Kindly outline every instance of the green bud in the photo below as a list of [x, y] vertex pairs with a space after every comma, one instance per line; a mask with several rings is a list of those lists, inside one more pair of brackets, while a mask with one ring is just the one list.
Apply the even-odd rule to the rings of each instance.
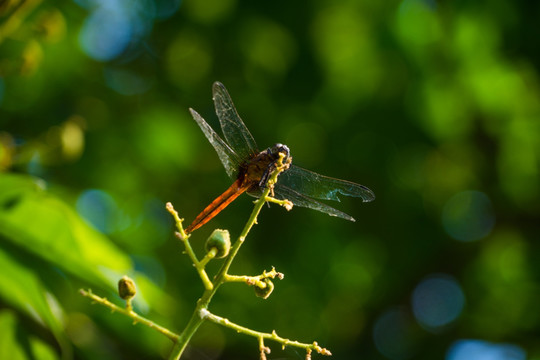
[[133, 280], [127, 276], [124, 276], [119, 280], [118, 285], [118, 292], [120, 297], [125, 300], [128, 300], [134, 297], [136, 293], [136, 288], [135, 284]]
[[222, 258], [228, 255], [231, 246], [230, 235], [228, 230], [215, 229], [207, 240], [205, 246], [207, 252], [209, 252], [212, 248], [216, 248], [217, 252], [215, 258]]
[[274, 285], [270, 278], [265, 278], [262, 280], [266, 285], [266, 287], [262, 288], [256, 285], [254, 287], [255, 293], [257, 297], [260, 297], [264, 299], [267, 299], [270, 295], [274, 289]]

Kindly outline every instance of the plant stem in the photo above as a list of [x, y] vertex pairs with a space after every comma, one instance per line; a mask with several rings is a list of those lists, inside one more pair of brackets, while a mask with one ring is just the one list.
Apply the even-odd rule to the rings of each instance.
[[277, 272], [274, 267], [272, 270], [268, 272], [264, 271], [263, 274], [255, 276], [240, 275], [236, 275], [224, 274], [224, 282], [242, 282], [248, 285], [252, 286], [254, 285], [263, 288], [268, 284], [262, 280], [269, 278], [275, 279], [276, 277], [281, 280], [284, 278], [284, 274]]
[[188, 323], [176, 342], [170, 354], [169, 359], [180, 359], [181, 356], [190, 340], [193, 335], [197, 330], [202, 323], [203, 319], [200, 316], [200, 311], [197, 311], [198, 305], [196, 309], [193, 313]]
[[[200, 315], [208, 313], [207, 309], [210, 302], [220, 285], [224, 283], [229, 269], [234, 259], [253, 225], [257, 223], [257, 217], [266, 201], [269, 194], [277, 180], [279, 173], [287, 168], [281, 165], [273, 172], [267, 186], [258, 200], [256, 200], [254, 208], [245, 226], [237, 240], [233, 245], [229, 254], [212, 283], [212, 288], [207, 288], [200, 299], [198, 300], [197, 305], [188, 323], [174, 346], [169, 358], [175, 360], [179, 359], [193, 335], [205, 319], [205, 317]], [[187, 240], [183, 242], [189, 243]]]
[[175, 342], [181, 337], [179, 335], [174, 333], [168, 329], [161, 326], [157, 324], [152, 321], [141, 316], [136, 313], [130, 308], [122, 308], [104, 298], [98, 296], [94, 294], [89, 290], [88, 291], [81, 289], [80, 291], [81, 295], [89, 298], [96, 302], [109, 308], [113, 311], [121, 313], [133, 319], [135, 323], [140, 323], [149, 327], [163, 334]]
[[331, 352], [328, 350], [319, 346], [316, 341], [310, 344], [291, 340], [281, 337], [274, 331], [271, 333], [265, 333], [253, 330], [243, 326], [234, 323], [227, 319], [211, 313], [207, 310], [203, 310], [201, 314], [203, 318], [213, 322], [232, 329], [239, 333], [242, 333], [260, 339], [260, 348], [264, 347], [263, 339], [267, 339], [275, 341], [279, 343], [284, 347], [289, 345], [308, 350], [314, 350], [320, 354], [330, 356]]
[[240, 248], [251, 229], [257, 222], [257, 218], [264, 204], [268, 201], [277, 203], [285, 207], [289, 210], [293, 203], [287, 200], [278, 200], [268, 196], [277, 180], [279, 173], [287, 169], [290, 164], [291, 158], [283, 165], [284, 154], [280, 154], [276, 169], [272, 173], [267, 185], [259, 199], [255, 201], [255, 206], [246, 224], [213, 281], [209, 279], [205, 269], [207, 263], [215, 257], [217, 252], [216, 247], [210, 250], [203, 259], [199, 261], [189, 242], [189, 236], [185, 232], [182, 225], [182, 221], [171, 203], [166, 203], [166, 208], [174, 217], [178, 231], [175, 235], [184, 243], [186, 251], [201, 277], [205, 290], [202, 296], [198, 301], [189, 321], [181, 334], [178, 335], [139, 315], [133, 311], [131, 304], [131, 298], [127, 299], [126, 308], [122, 308], [101, 297], [94, 295], [90, 290], [86, 291], [81, 289], [80, 293], [96, 302], [133, 319], [135, 323], [139, 322], [162, 333], [175, 343], [169, 356], [170, 360], [179, 360], [192, 337], [202, 323], [206, 320], [225, 326], [258, 339], [261, 360], [266, 360], [266, 354], [270, 354], [270, 349], [264, 345], [264, 338], [281, 343], [283, 348], [288, 345], [306, 349], [306, 359], [311, 359], [311, 352], [314, 350], [323, 355], [331, 355], [330, 351], [321, 347], [315, 341], [311, 344], [295, 341], [278, 336], [276, 332], [268, 333], [259, 332], [234, 323], [225, 318], [212, 314], [208, 309], [209, 303], [221, 285], [227, 282], [244, 282], [251, 286], [256, 286], [262, 289], [270, 285], [271, 287], [264, 298], [269, 295], [274, 285], [269, 279], [283, 279], [284, 274], [277, 272], [274, 268], [270, 271], [257, 276], [240, 276], [228, 274], [229, 269]]
[[[207, 288], [197, 303], [197, 305], [188, 323], [175, 344], [171, 353], [168, 359], [179, 359], [193, 335], [205, 319], [200, 316], [201, 312], [207, 309], [210, 302], [219, 287], [224, 281], [225, 276], [239, 250], [251, 228], [256, 223], [256, 219], [264, 203], [264, 192], [262, 197], [257, 201], [254, 209], [243, 231], [235, 243], [232, 247], [230, 252], [213, 282], [213, 286], [209, 289]], [[267, 196], [270, 189], [265, 189], [265, 192]]]
[[205, 270], [205, 265], [211, 259], [206, 257], [199, 261], [189, 242], [189, 235], [185, 233], [182, 225], [183, 219], [180, 219], [179, 215], [170, 202], [166, 204], [167, 211], [169, 211], [175, 220], [175, 223], [178, 230], [175, 234], [175, 236], [184, 243], [185, 251], [190, 258], [196, 269], [203, 283], [204, 287], [208, 290], [212, 289], [213, 285], [208, 276]]

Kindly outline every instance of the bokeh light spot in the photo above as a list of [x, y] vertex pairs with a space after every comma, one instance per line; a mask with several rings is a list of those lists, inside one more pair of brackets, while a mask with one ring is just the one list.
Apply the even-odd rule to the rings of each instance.
[[453, 238], [462, 241], [473, 241], [478, 240], [488, 235], [491, 231], [495, 223], [495, 217], [491, 201], [484, 193], [477, 191], [465, 191], [455, 195], [445, 204], [442, 215], [442, 223], [447, 233]]
[[353, 6], [334, 6], [317, 13], [312, 29], [312, 35], [317, 56], [325, 75], [325, 80], [330, 87], [326, 96], [333, 97], [333, 101], [342, 105], [354, 104], [357, 106], [358, 101], [373, 95], [379, 85], [384, 72], [384, 60], [378, 50], [370, 18], [364, 16]]
[[401, 3], [397, 22], [399, 35], [407, 45], [418, 47], [423, 47], [439, 40], [442, 33], [441, 27], [437, 17], [435, 15], [435, 4], [433, 1], [421, 0], [406, 0]]
[[425, 110], [421, 112], [423, 120], [423, 126], [432, 136], [438, 139], [461, 138], [467, 135], [472, 131], [473, 123], [468, 106], [467, 99], [461, 88], [451, 83], [448, 78], [438, 77], [425, 83], [422, 93], [425, 104]]
[[116, 228], [116, 220], [118, 216], [118, 209], [115, 201], [112, 196], [101, 190], [95, 189], [91, 189], [83, 192], [76, 201], [76, 209], [81, 216], [98, 230], [106, 234], [112, 233]]
[[536, 206], [539, 193], [540, 172], [538, 170], [538, 138], [537, 136], [540, 132], [540, 125], [535, 117], [523, 117], [519, 116], [511, 119], [508, 128], [504, 130], [505, 134], [500, 143], [500, 153], [497, 166], [503, 191], [516, 202], [521, 205], [530, 204]]
[[84, 23], [79, 36], [79, 41], [83, 50], [90, 56], [96, 60], [105, 61], [113, 59], [122, 53], [127, 47], [131, 40], [132, 32], [132, 25], [126, 13], [119, 7], [111, 5], [117, 3], [113, 1], [110, 6], [101, 6], [91, 13]]
[[407, 311], [402, 308], [395, 308], [387, 311], [376, 320], [373, 330], [373, 336], [375, 345], [378, 351], [386, 357], [390, 359], [400, 360], [410, 358], [414, 355], [415, 341], [416, 336], [413, 327], [413, 320]]
[[166, 67], [171, 81], [176, 85], [182, 87], [189, 86], [200, 81], [210, 71], [212, 64], [212, 56], [209, 48], [205, 40], [196, 34], [188, 33], [181, 33], [171, 44], [167, 50], [166, 61]]
[[63, 14], [59, 10], [55, 9], [51, 9], [42, 12], [39, 16], [37, 22], [36, 26], [37, 30], [44, 40], [50, 43], [55, 43], [63, 39], [65, 35], [66, 31], [66, 20]]
[[165, 19], [173, 15], [179, 9], [180, 5], [182, 2], [182, 0], [155, 0], [156, 13], [156, 17], [160, 19]]
[[449, 276], [440, 274], [429, 277], [420, 282], [414, 290], [412, 296], [412, 305], [414, 316], [421, 326], [430, 331], [434, 332], [453, 322], [462, 312], [465, 302], [465, 296], [460, 286], [456, 280]]
[[148, 276], [156, 285], [161, 286], [165, 286], [166, 274], [162, 264], [154, 257], [141, 255], [137, 255], [133, 257], [135, 266], [135, 270]]
[[[188, 122], [192, 119], [186, 118], [190, 115], [177, 109], [161, 108], [157, 107], [147, 109], [141, 113], [137, 120], [137, 126], [134, 132], [137, 147], [140, 149], [141, 159], [149, 168], [169, 167], [173, 164], [184, 167], [195, 162], [197, 158], [192, 154], [194, 134], [195, 128]], [[174, 171], [172, 167], [169, 171]]]
[[90, 13], [84, 22], [79, 34], [79, 42], [83, 51], [91, 57], [100, 61], [109, 61], [123, 55], [124, 59], [129, 61], [136, 57], [142, 52], [148, 51], [145, 41], [152, 29], [155, 20], [168, 18], [178, 10], [182, 0], [74, 0], [81, 6], [88, 9]]
[[448, 351], [445, 359], [448, 360], [511, 360], [526, 360], [526, 354], [524, 350], [516, 345], [508, 344], [497, 344], [479, 340], [459, 340], [452, 345]]
[[187, 1], [185, 4], [185, 10], [191, 17], [200, 22], [208, 24], [216, 22], [229, 16], [235, 9], [237, 1], [235, 0], [208, 0], [204, 1]]
[[[248, 21], [245, 25], [240, 43], [245, 56], [254, 67], [265, 71], [274, 75], [281, 75], [287, 71], [296, 57], [296, 46], [295, 41], [287, 29], [273, 22], [261, 20], [255, 21]], [[266, 46], [271, 43], [273, 46]]]
[[44, 177], [46, 170], [43, 165], [43, 161], [42, 156], [39, 151], [34, 151], [29, 160], [26, 166], [26, 171], [30, 174], [34, 176], [40, 177]]
[[74, 115], [63, 124], [60, 130], [60, 140], [62, 149], [62, 153], [65, 158], [69, 160], [77, 160], [81, 155], [84, 149], [84, 132], [82, 126], [84, 123], [84, 119], [79, 116]]

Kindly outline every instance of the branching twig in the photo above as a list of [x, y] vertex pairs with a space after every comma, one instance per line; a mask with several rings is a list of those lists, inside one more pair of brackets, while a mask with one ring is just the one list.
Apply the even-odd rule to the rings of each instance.
[[[223, 264], [214, 279], [212, 288], [205, 287], [206, 289], [202, 297], [198, 300], [197, 305], [189, 321], [172, 351], [170, 359], [179, 359], [192, 336], [203, 321], [200, 315], [202, 310], [206, 310], [212, 298], [221, 284], [225, 282], [228, 275], [228, 271], [232, 263], [250, 230], [257, 221], [257, 217], [266, 201], [266, 199], [272, 190], [279, 174], [288, 168], [292, 159], [290, 157], [284, 164], [285, 154], [281, 154], [276, 167], [272, 173], [265, 189], [260, 198], [256, 200], [254, 208], [243, 230], [231, 249]], [[183, 232], [179, 218], [176, 222], [179, 232]], [[174, 210], [171, 205], [167, 204], [168, 211]], [[189, 245], [187, 237], [184, 243]], [[175, 220], [179, 217], [175, 215]]]
[[264, 271], [263, 274], [256, 276], [252, 276], [242, 275], [244, 276], [226, 274], [224, 277], [224, 282], [243, 282], [251, 286], [257, 286], [261, 288], [266, 287], [266, 282], [262, 281], [265, 279], [269, 279], [269, 278], [273, 279], [277, 277], [277, 278], [281, 280], [284, 278], [284, 274], [276, 271], [274, 267], [268, 272]]
[[92, 293], [91, 290], [85, 291], [87, 290], [80, 289], [80, 294], [91, 299], [96, 303], [98, 303], [109, 308], [114, 312], [118, 312], [129, 317], [133, 319], [134, 323], [140, 323], [149, 327], [156, 330], [166, 336], [170, 339], [175, 342], [181, 337], [170, 330], [159, 325], [150, 320], [143, 317], [136, 313], [130, 308], [122, 308], [111, 302], [105, 298], [100, 297]]
[[[191, 247], [188, 234], [183, 229], [182, 220], [170, 202], [165, 206], [175, 220], [177, 230], [176, 237], [181, 240], [185, 247], [185, 253], [189, 256], [203, 283], [205, 290], [202, 296], [198, 301], [191, 317], [180, 336], [135, 313], [132, 309], [129, 302], [135, 294], [133, 283], [133, 292], [126, 290], [126, 294], [123, 298], [128, 300], [127, 308], [121, 308], [105, 299], [95, 295], [90, 291], [81, 290], [81, 294], [113, 310], [121, 313], [133, 319], [135, 323], [139, 322], [157, 330], [174, 341], [174, 346], [168, 359], [179, 359], [193, 335], [201, 324], [206, 320], [216, 323], [257, 339], [259, 343], [260, 359], [265, 360], [271, 349], [264, 345], [264, 340], [270, 340], [280, 343], [282, 347], [291, 346], [304, 349], [306, 353], [306, 359], [310, 359], [312, 351], [325, 355], [331, 355], [330, 351], [321, 347], [315, 342], [311, 343], [303, 343], [280, 337], [275, 331], [268, 333], [256, 331], [234, 323], [227, 319], [211, 313], [208, 309], [211, 300], [220, 286], [227, 282], [243, 282], [255, 288], [256, 295], [265, 298], [269, 296], [274, 287], [271, 279], [283, 279], [284, 275], [274, 269], [257, 276], [250, 276], [230, 275], [228, 271], [233, 261], [250, 230], [257, 221], [257, 217], [263, 206], [268, 201], [277, 203], [288, 208], [293, 204], [286, 200], [279, 200], [269, 197], [279, 173], [287, 169], [290, 163], [290, 158], [283, 164], [284, 154], [280, 154], [276, 170], [272, 173], [267, 186], [259, 199], [255, 202], [255, 206], [243, 230], [234, 244], [230, 247], [229, 233], [225, 230], [215, 230], [226, 234], [228, 256], [216, 247], [208, 247], [206, 255], [200, 261]], [[225, 257], [224, 262], [212, 282], [204, 269], [210, 260]], [[132, 281], [127, 278], [123, 281]]]
[[284, 199], [286, 200], [280, 200], [270, 196], [266, 196], [268, 197], [265, 197], [265, 201], [278, 204], [279, 205], [283, 207], [288, 211], [292, 210], [293, 206], [293, 204], [291, 201]]
[[166, 208], [171, 214], [175, 220], [175, 223], [178, 230], [175, 234], [176, 237], [183, 242], [186, 252], [190, 258], [200, 276], [204, 286], [206, 290], [210, 290], [214, 287], [208, 276], [205, 270], [205, 265], [210, 260], [205, 258], [201, 261], [199, 261], [189, 242], [189, 235], [185, 233], [182, 223], [184, 221], [179, 216], [177, 212], [174, 208], [170, 202], [166, 203]]
[[[287, 346], [292, 346], [305, 349], [307, 351], [311, 352], [313, 350], [320, 354], [330, 356], [331, 352], [327, 349], [321, 347], [315, 342], [311, 343], [311, 344], [295, 341], [281, 337], [274, 331], [271, 333], [265, 333], [256, 331], [234, 323], [227, 319], [211, 313], [210, 311], [203, 309], [201, 312], [201, 318], [211, 321], [215, 323], [234, 330], [239, 333], [242, 333], [259, 339], [259, 345], [260, 349], [269, 349], [264, 346], [264, 339], [272, 340], [281, 344], [283, 349]], [[264, 352], [269, 353], [269, 350]]]

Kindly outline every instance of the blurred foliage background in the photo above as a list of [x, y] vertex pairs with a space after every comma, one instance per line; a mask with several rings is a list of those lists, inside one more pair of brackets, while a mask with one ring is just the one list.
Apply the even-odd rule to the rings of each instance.
[[[279, 141], [290, 146], [295, 163], [327, 175], [359, 182], [373, 189], [377, 201], [365, 205], [357, 199], [344, 199], [337, 207], [357, 218], [356, 224], [301, 208], [288, 212], [276, 206], [265, 208], [232, 269], [237, 274], [256, 274], [273, 266], [286, 275], [267, 301], [254, 297], [253, 290], [241, 285], [223, 286], [210, 309], [238, 323], [305, 342], [316, 340], [334, 353], [333, 359], [388, 359], [505, 360], [540, 359], [540, 291], [539, 206], [540, 106], [538, 27], [539, 6], [536, 2], [403, 0], [399, 1], [361, 1], [261, 2], [233, 0], [78, 0], [71, 1], [11, 0], [0, 2], [0, 277], [0, 358], [21, 359], [136, 359], [166, 358], [171, 346], [167, 339], [79, 296], [81, 286], [120, 303], [113, 287], [124, 273], [134, 277], [139, 287], [136, 310], [173, 330], [181, 331], [203, 289], [200, 281], [173, 234], [172, 220], [163, 207], [170, 200], [188, 222], [230, 184], [214, 151], [188, 113], [191, 106], [216, 128], [210, 85], [217, 79], [226, 85], [240, 113], [262, 149]], [[252, 359], [257, 357], [257, 342], [220, 327], [204, 324], [193, 340], [185, 359]], [[252, 208], [251, 199], [244, 195], [209, 224], [192, 235], [199, 250], [210, 230], [221, 226], [238, 235]], [[302, 352], [272, 346], [271, 359], [302, 359]]]

